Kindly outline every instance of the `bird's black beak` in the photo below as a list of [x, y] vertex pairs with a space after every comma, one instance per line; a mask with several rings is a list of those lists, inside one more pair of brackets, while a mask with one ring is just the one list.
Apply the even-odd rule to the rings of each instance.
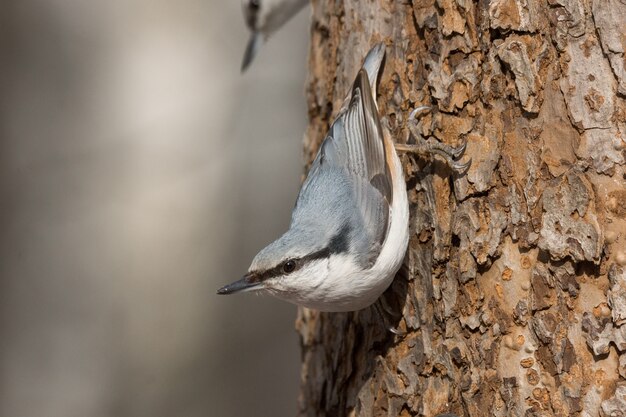
[[234, 294], [235, 293], [251, 291], [260, 288], [261, 284], [256, 278], [253, 274], [246, 274], [239, 280], [225, 286], [217, 290], [217, 294], [222, 295]]

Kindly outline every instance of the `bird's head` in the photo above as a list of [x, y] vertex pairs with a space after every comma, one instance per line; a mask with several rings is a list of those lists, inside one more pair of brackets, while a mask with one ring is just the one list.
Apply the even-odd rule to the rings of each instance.
[[253, 260], [248, 271], [241, 279], [219, 289], [217, 294], [231, 294], [240, 292], [255, 291], [265, 292], [296, 304], [305, 304], [305, 300], [312, 294], [323, 290], [329, 276], [340, 276], [356, 266], [349, 253], [349, 231], [345, 228], [327, 238], [314, 230], [291, 229], [278, 239], [260, 251]]
[[264, 14], [264, 9], [263, 9], [265, 2], [262, 0], [242, 0], [242, 6], [245, 22], [249, 29], [253, 31], [259, 30], [259, 23], [260, 19]]

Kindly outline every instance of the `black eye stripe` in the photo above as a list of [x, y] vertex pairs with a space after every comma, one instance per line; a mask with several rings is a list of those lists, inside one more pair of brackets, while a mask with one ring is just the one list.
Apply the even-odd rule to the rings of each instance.
[[[264, 271], [256, 271], [249, 274], [251, 282], [261, 282], [274, 277], [289, 273], [284, 270], [285, 262], [281, 262], [279, 265]], [[331, 253], [330, 249], [326, 248], [323, 249], [302, 257], [290, 259], [296, 263], [296, 268], [292, 272], [303, 267], [307, 263], [312, 261], [329, 257]]]
[[[318, 259], [327, 258], [332, 254], [341, 254], [349, 251], [349, 237], [352, 229], [346, 223], [336, 235], [331, 238], [327, 247], [299, 258], [288, 259], [271, 268], [264, 271], [254, 271], [249, 274], [251, 282], [261, 282], [274, 277], [292, 273], [301, 268], [307, 263]], [[296, 265], [292, 265], [287, 266], [287, 262], [292, 262]]]

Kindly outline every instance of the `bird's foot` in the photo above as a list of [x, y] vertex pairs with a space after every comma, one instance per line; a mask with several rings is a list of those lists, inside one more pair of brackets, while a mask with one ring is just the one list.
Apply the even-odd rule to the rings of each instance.
[[451, 169], [460, 174], [465, 172], [471, 164], [471, 159], [465, 162], [459, 160], [465, 152], [467, 142], [465, 141], [460, 145], [455, 147], [439, 142], [433, 139], [424, 139], [419, 130], [419, 121], [416, 117], [418, 113], [431, 110], [429, 106], [419, 106], [410, 113], [408, 120], [409, 135], [414, 137], [416, 143], [412, 144], [396, 144], [395, 147], [398, 152], [410, 152], [425, 157], [433, 155], [438, 155], [444, 159], [446, 163]]
[[388, 331], [398, 336], [402, 336], [406, 335], [406, 332], [399, 329], [393, 326], [389, 323], [389, 319], [397, 315], [390, 311], [388, 307], [384, 303], [381, 296], [374, 304], [375, 309], [383, 321], [384, 325]]

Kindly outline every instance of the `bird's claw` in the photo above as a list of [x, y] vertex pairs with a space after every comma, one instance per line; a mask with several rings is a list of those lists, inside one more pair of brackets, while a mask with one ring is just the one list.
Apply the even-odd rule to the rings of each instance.
[[462, 144], [456, 147], [452, 148], [452, 155], [454, 158], [455, 159], [459, 159], [464, 153], [466, 149], [467, 144], [467, 140], [464, 140]]
[[411, 111], [411, 112], [409, 115], [408, 121], [411, 122], [415, 120], [416, 118], [417, 113], [424, 111], [430, 111], [432, 107], [428, 106], [420, 106]]
[[398, 329], [397, 327], [392, 326], [389, 322], [389, 317], [396, 315], [392, 311], [388, 309], [388, 307], [384, 302], [382, 298], [381, 298], [375, 302], [374, 307], [375, 310], [381, 318], [387, 330], [392, 333], [398, 336], [402, 336], [406, 335], [406, 332]]
[[405, 336], [406, 334], [406, 332], [398, 329], [398, 328], [392, 326], [388, 326], [387, 329], [390, 332], [398, 336]]
[[461, 174], [466, 172], [469, 168], [471, 166], [472, 160], [470, 157], [466, 162], [454, 161], [454, 163], [452, 167], [457, 173]]

